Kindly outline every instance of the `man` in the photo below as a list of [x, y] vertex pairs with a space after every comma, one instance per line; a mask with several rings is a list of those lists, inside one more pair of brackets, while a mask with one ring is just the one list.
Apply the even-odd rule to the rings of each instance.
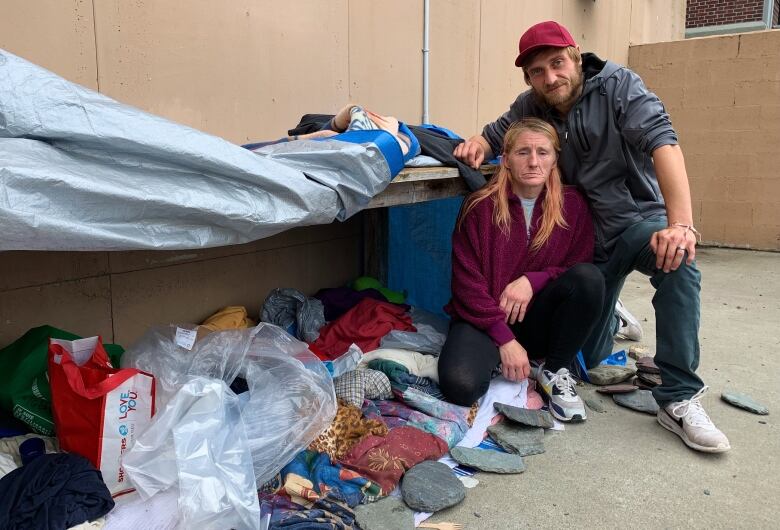
[[587, 198], [593, 214], [596, 233], [595, 263], [604, 274], [607, 292], [600, 322], [582, 350], [589, 368], [596, 365], [611, 353], [614, 335], [620, 325], [613, 312], [626, 277], [634, 269], [646, 274], [657, 291], [653, 299], [657, 328], [656, 363], [661, 371], [662, 384], [652, 391], [660, 407], [658, 423], [680, 436], [689, 447], [706, 452], [723, 452], [731, 449], [727, 437], [715, 427], [699, 401], [706, 388], [695, 372], [699, 363], [700, 275], [694, 262], [698, 232], [693, 226], [690, 193], [683, 156], [669, 118], [659, 98], [647, 89], [638, 75], [631, 70], [580, 50], [568, 30], [556, 22], [548, 21], [534, 25], [520, 37], [516, 66], [521, 68], [531, 89], [519, 95], [507, 112], [454, 150], [455, 156], [474, 167], [500, 152], [503, 135], [511, 123], [533, 115], [553, 123], [561, 137], [562, 147], [559, 163], [566, 183], [577, 185]]

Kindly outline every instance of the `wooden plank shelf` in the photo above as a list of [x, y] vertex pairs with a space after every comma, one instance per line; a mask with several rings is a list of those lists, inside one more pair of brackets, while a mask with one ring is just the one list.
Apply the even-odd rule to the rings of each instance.
[[[405, 168], [397, 175], [384, 191], [373, 198], [367, 208], [377, 208], [422, 202], [468, 194], [470, 190], [456, 168], [448, 167], [425, 167], [423, 168]], [[496, 166], [486, 165], [479, 170], [488, 177], [495, 172]]]

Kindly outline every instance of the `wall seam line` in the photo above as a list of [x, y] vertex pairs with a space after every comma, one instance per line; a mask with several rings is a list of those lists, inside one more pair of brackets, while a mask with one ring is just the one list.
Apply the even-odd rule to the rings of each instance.
[[98, 46], [97, 20], [95, 4], [95, 0], [91, 0], [92, 4], [93, 24], [93, 34], [95, 46], [95, 51], [96, 83], [97, 91], [100, 92], [100, 72]]

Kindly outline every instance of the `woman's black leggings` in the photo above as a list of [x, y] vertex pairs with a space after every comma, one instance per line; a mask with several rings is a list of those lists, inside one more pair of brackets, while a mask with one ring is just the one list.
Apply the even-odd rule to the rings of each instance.
[[[523, 321], [510, 326], [519, 343], [525, 348], [530, 359], [545, 358], [545, 368], [554, 372], [563, 366], [568, 368], [592, 331], [601, 313], [604, 300], [604, 279], [602, 273], [592, 264], [576, 264], [534, 296]], [[493, 371], [500, 362], [499, 350], [491, 338], [483, 331], [462, 320], [453, 320], [439, 359], [438, 367], [441, 390], [449, 402], [469, 407], [487, 392]]]

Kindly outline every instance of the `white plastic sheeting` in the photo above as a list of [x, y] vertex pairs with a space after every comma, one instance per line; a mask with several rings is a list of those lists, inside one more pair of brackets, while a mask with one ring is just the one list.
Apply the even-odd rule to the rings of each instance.
[[237, 244], [264, 238], [296, 226], [323, 224], [351, 217], [387, 186], [392, 176], [387, 160], [376, 144], [309, 140], [272, 145], [255, 154], [225, 140], [138, 110], [71, 82], [0, 49], [0, 250], [90, 250], [189, 249]]

